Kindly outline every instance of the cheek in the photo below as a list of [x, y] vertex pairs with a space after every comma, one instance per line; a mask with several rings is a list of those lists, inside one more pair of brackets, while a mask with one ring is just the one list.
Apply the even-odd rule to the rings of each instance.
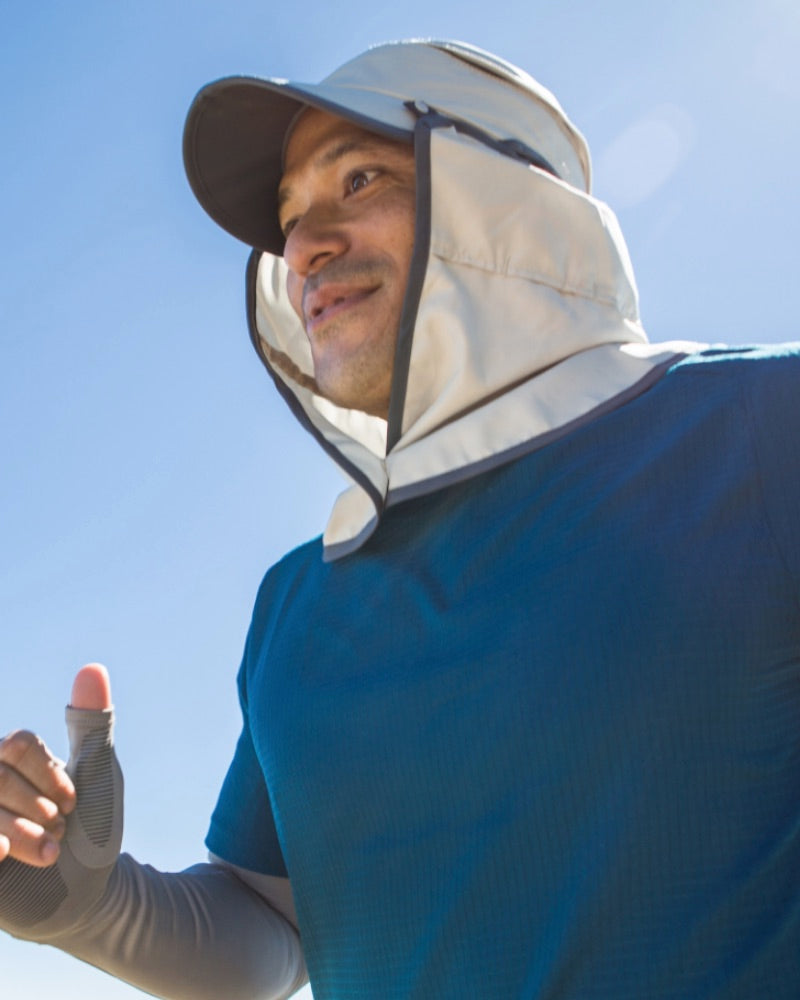
[[286, 286], [288, 296], [293, 309], [302, 321], [302, 299], [303, 283], [300, 277], [290, 270], [287, 275]]
[[384, 245], [390, 248], [392, 255], [401, 274], [407, 276], [412, 256], [415, 236], [415, 203], [413, 192], [404, 192], [393, 207], [391, 223], [383, 235]]

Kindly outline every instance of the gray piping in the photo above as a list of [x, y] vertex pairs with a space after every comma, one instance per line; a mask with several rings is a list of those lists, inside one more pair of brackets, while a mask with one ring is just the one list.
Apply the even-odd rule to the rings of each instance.
[[391, 394], [389, 403], [386, 451], [388, 455], [402, 436], [402, 424], [407, 389], [413, 338], [421, 295], [428, 265], [431, 231], [431, 197], [432, 189], [430, 149], [431, 145], [431, 129], [434, 125], [432, 117], [424, 116], [418, 119], [414, 132], [415, 167], [416, 179], [415, 239], [396, 343]]
[[656, 366], [631, 386], [576, 418], [513, 447], [473, 463], [412, 484], [389, 491], [385, 504], [386, 508], [407, 500], [419, 497], [477, 476], [538, 450], [604, 415], [617, 409], [646, 391], [659, 381], [669, 368], [688, 355], [684, 353], [677, 353]]
[[440, 112], [421, 101], [409, 101], [404, 104], [409, 110], [430, 122], [429, 128], [451, 127], [456, 131], [472, 138], [503, 155], [543, 170], [560, 179], [559, 174], [546, 158], [527, 144], [516, 138], [498, 139], [485, 130], [464, 119]]
[[378, 514], [382, 511], [384, 503], [382, 495], [359, 467], [347, 459], [324, 435], [312, 422], [295, 395], [275, 372], [262, 348], [256, 322], [256, 293], [258, 266], [262, 252], [256, 249], [252, 251], [249, 257], [246, 272], [246, 296], [248, 329], [251, 341], [259, 357], [280, 394], [300, 424], [309, 432], [328, 455], [356, 482], [363, 488], [370, 498]]
[[369, 521], [365, 527], [354, 537], [345, 541], [323, 546], [323, 562], [332, 562], [352, 553], [361, 547], [374, 532], [378, 526], [379, 520], [375, 517]]

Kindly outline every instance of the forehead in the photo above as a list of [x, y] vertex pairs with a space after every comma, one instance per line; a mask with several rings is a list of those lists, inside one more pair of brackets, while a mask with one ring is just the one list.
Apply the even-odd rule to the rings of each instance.
[[309, 107], [302, 112], [292, 127], [285, 145], [283, 177], [301, 168], [306, 162], [313, 161], [315, 155], [323, 151], [323, 147], [343, 139], [361, 139], [366, 142], [371, 140], [380, 141], [379, 137], [343, 118], [327, 112]]
[[303, 178], [318, 171], [324, 171], [350, 152], [365, 151], [413, 159], [412, 147], [396, 140], [386, 138], [333, 114], [313, 108], [307, 108], [296, 121], [286, 142], [283, 173], [279, 186], [278, 206], [282, 205], [293, 192], [302, 187]]

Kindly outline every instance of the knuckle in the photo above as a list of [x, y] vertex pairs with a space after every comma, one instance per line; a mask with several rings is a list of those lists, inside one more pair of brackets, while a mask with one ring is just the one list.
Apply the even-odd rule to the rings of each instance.
[[57, 840], [62, 840], [66, 832], [66, 820], [60, 815], [54, 819], [48, 820], [44, 825], [44, 829], [53, 837]]
[[19, 764], [33, 750], [44, 750], [44, 743], [37, 735], [27, 730], [18, 730], [6, 736], [0, 745], [0, 757], [6, 762], [13, 766]]
[[22, 847], [36, 846], [45, 834], [44, 827], [36, 821], [23, 816], [14, 816], [11, 823], [10, 838], [13, 846], [17, 848]]

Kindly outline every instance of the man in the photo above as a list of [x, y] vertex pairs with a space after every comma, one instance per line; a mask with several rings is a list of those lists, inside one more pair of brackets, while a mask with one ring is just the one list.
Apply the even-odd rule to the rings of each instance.
[[414, 42], [370, 49], [317, 86], [233, 78], [204, 88], [186, 121], [185, 158], [192, 187], [211, 216], [254, 249], [248, 273], [249, 321], [254, 345], [290, 408], [352, 480], [335, 505], [324, 536], [292, 552], [268, 573], [259, 592], [238, 682], [245, 724], [206, 839], [212, 863], [166, 876], [119, 855], [121, 783], [110, 746], [107, 675], [94, 665], [78, 674], [69, 715], [73, 750], [65, 771], [30, 734], [13, 734], [2, 743], [0, 922], [13, 933], [57, 945], [163, 997], [287, 997], [309, 973], [316, 997], [789, 998], [800, 989], [800, 614], [798, 355], [794, 350], [707, 350], [691, 342], [649, 346], [640, 324], [630, 264], [612, 213], [590, 197], [586, 145], [550, 94], [519, 70], [467, 45]]

